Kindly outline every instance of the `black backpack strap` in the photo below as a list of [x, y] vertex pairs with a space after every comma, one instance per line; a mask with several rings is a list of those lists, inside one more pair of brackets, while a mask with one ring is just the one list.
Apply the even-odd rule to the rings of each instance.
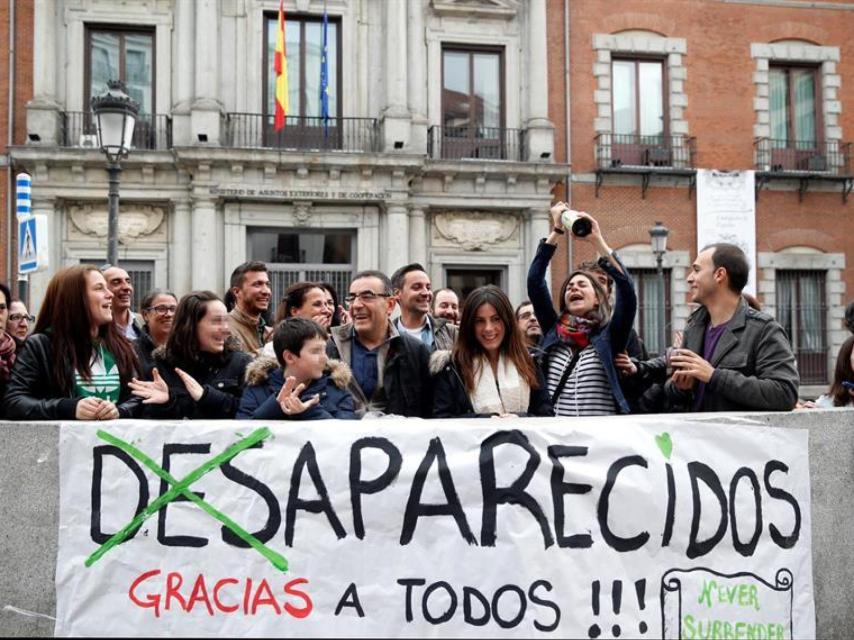
[[556, 405], [558, 399], [568, 380], [568, 378], [575, 367], [579, 359], [581, 350], [579, 349], [573, 354], [569, 363], [562, 374], [560, 379], [552, 395], [551, 400], [553, 406]]

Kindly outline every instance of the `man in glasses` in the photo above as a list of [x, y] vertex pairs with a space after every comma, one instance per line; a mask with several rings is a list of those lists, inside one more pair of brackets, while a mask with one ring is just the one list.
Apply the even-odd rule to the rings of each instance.
[[131, 340], [136, 340], [142, 332], [142, 320], [131, 311], [134, 290], [130, 276], [125, 270], [117, 266], [105, 265], [100, 270], [107, 283], [107, 287], [113, 295], [112, 304], [113, 321], [127, 338]]
[[6, 327], [6, 331], [15, 338], [22, 341], [25, 340], [35, 319], [33, 316], [29, 315], [26, 307], [22, 301], [14, 300], [9, 307], [9, 312]]
[[380, 271], [361, 271], [352, 280], [346, 300], [352, 322], [331, 329], [331, 337], [327, 345], [328, 357], [342, 360], [350, 365], [353, 371], [353, 381], [350, 388], [359, 410], [415, 417], [429, 418], [432, 411], [431, 382], [428, 369], [429, 351], [420, 340], [398, 330], [389, 319], [396, 304], [391, 281]]

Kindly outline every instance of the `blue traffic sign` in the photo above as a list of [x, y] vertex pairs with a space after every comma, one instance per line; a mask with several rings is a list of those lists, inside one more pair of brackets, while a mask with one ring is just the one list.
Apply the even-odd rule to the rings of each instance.
[[18, 232], [18, 270], [20, 274], [30, 273], [38, 270], [39, 265], [38, 252], [38, 244], [36, 218], [32, 216], [19, 221]]

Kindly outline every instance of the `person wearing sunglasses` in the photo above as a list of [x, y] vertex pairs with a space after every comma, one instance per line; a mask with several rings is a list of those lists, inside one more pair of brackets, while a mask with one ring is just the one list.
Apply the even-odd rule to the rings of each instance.
[[140, 363], [143, 377], [147, 376], [154, 364], [153, 353], [156, 348], [165, 345], [172, 328], [177, 305], [177, 298], [172, 292], [155, 289], [147, 294], [143, 299], [140, 306], [140, 311], [143, 321], [142, 330], [136, 342], [135, 346]]
[[29, 314], [25, 305], [21, 300], [13, 300], [8, 308], [8, 318], [6, 324], [6, 331], [19, 341], [24, 341], [29, 334], [30, 329], [36, 318]]
[[354, 378], [349, 388], [357, 403], [357, 413], [366, 411], [406, 416], [429, 418], [432, 412], [432, 386], [429, 374], [429, 350], [418, 338], [399, 332], [390, 319], [396, 303], [391, 282], [384, 273], [377, 271], [361, 271], [354, 276], [345, 300], [348, 305], [351, 322], [331, 329], [331, 336], [326, 348], [330, 358], [341, 360], [350, 365]]

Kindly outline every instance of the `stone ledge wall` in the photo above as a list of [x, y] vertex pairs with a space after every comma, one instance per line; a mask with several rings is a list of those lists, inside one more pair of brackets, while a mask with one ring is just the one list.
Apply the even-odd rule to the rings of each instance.
[[[59, 505], [58, 467], [58, 423], [0, 423], [0, 588], [0, 636], [49, 636], [53, 635], [55, 606], [54, 577], [57, 548]], [[854, 510], [854, 410], [834, 409], [783, 413], [666, 415], [616, 417], [612, 420], [665, 423], [676, 420], [702, 428], [702, 423], [710, 421], [741, 426], [757, 425], [778, 428], [797, 428], [809, 430], [811, 482], [813, 560], [817, 638], [848, 638], [854, 625], [854, 611], [850, 587], [850, 568], [854, 566], [854, 538], [851, 534]]]

